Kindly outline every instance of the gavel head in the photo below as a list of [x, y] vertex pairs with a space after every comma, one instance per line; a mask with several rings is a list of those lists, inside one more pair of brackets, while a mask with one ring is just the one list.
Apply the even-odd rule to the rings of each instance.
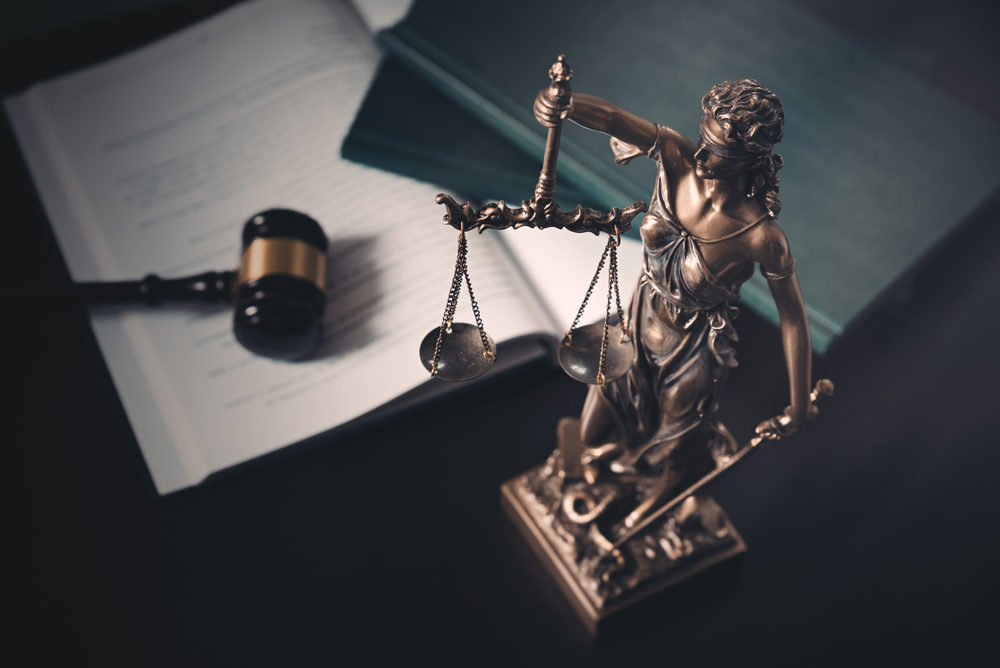
[[278, 359], [297, 360], [309, 356], [322, 340], [322, 318], [326, 302], [325, 283], [325, 268], [328, 243], [324, 231], [314, 219], [297, 211], [285, 209], [272, 209], [253, 216], [244, 226], [242, 234], [242, 253], [234, 291], [234, 332], [237, 339], [244, 347], [257, 354]]

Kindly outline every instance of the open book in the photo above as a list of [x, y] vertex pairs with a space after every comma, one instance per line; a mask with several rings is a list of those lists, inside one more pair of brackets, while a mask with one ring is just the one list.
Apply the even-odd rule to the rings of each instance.
[[[162, 278], [236, 267], [241, 226], [253, 214], [274, 207], [298, 209], [319, 221], [328, 235], [326, 337], [321, 350], [308, 362], [284, 363], [253, 356], [235, 343], [229, 309], [143, 308], [91, 309], [93, 328], [158, 491], [165, 494], [197, 483], [216, 471], [342, 426], [425, 384], [439, 390], [448, 384], [429, 378], [416, 353], [422, 337], [441, 320], [456, 256], [457, 233], [440, 222], [444, 211], [433, 198], [442, 189], [339, 159], [340, 145], [378, 63], [370, 32], [351, 3], [326, 0], [256, 0], [236, 7], [174, 35], [112, 61], [37, 85], [5, 105], [74, 281], [125, 280], [157, 272]], [[507, 354], [503, 343], [559, 336], [573, 317], [603, 249], [603, 239], [553, 230], [519, 230], [471, 237], [468, 263], [487, 329], [499, 345], [498, 363], [542, 355], [545, 347]], [[637, 274], [640, 254], [635, 247], [621, 252], [623, 290]], [[457, 317], [471, 321], [466, 294]]]

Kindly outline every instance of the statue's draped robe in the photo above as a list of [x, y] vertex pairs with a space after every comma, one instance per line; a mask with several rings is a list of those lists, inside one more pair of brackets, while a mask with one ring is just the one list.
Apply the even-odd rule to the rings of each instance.
[[736, 448], [731, 435], [712, 415], [717, 408], [715, 396], [724, 383], [729, 368], [737, 366], [734, 345], [738, 337], [731, 323], [736, 311], [729, 303], [739, 297], [739, 285], [726, 285], [706, 266], [698, 244], [678, 221], [670, 206], [669, 183], [661, 157], [662, 131], [648, 153], [612, 138], [611, 145], [620, 164], [642, 154], [658, 162], [657, 182], [643, 226], [658, 222], [663, 227], [654, 247], [645, 239], [643, 268], [629, 308], [630, 329], [636, 337], [636, 363], [625, 376], [605, 386], [602, 395], [611, 408], [630, 459], [656, 467], [673, 452], [683, 436], [698, 432], [705, 435], [710, 453], [729, 452]]

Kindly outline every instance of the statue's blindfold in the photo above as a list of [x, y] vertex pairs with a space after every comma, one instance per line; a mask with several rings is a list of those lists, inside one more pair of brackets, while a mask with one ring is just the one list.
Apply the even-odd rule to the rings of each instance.
[[756, 155], [733, 145], [719, 143], [715, 139], [708, 135], [701, 129], [699, 133], [699, 146], [703, 146], [706, 150], [720, 157], [729, 159], [738, 160], [753, 159], [757, 157]]

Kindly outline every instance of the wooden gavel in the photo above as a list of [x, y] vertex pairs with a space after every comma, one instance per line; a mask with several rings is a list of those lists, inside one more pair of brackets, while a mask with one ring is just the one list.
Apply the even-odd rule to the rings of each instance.
[[191, 301], [203, 303], [234, 303], [233, 331], [239, 343], [252, 352], [275, 359], [298, 360], [307, 357], [318, 347], [323, 335], [322, 318], [326, 302], [325, 275], [328, 241], [320, 225], [308, 215], [289, 209], [272, 209], [254, 215], [243, 226], [240, 264], [236, 271], [211, 271], [181, 278], [167, 279], [151, 274], [138, 281], [73, 283], [64, 295], [72, 300], [88, 304], [140, 302], [153, 306], [165, 301]]

